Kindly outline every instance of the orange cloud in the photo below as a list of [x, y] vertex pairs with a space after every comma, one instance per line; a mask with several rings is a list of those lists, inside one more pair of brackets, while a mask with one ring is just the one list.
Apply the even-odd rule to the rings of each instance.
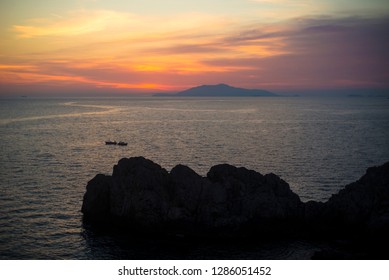
[[[93, 88], [151, 90], [158, 89], [170, 91], [204, 83], [216, 83], [225, 82], [244, 87], [301, 87], [331, 85], [383, 85], [388, 72], [382, 64], [386, 51], [381, 49], [385, 44], [386, 37], [381, 35], [387, 30], [387, 19], [379, 22], [348, 18], [342, 19], [320, 17], [316, 19], [306, 18], [270, 24], [241, 21], [196, 14], [154, 18], [110, 11], [79, 11], [68, 14], [68, 18], [62, 17], [34, 20], [13, 27], [13, 37], [8, 36], [0, 47], [3, 54], [0, 58], [0, 84], [5, 85], [35, 84], [40, 85], [50, 84], [71, 85]], [[356, 84], [358, 80], [364, 83]]]
[[29, 21], [29, 24], [23, 25], [14, 25], [13, 30], [19, 37], [26, 38], [30, 38], [46, 36], [75, 36], [103, 31], [110, 27], [117, 27], [126, 23], [133, 22], [132, 15], [119, 13], [111, 11], [88, 11], [82, 10], [80, 11], [72, 12], [64, 16], [57, 16], [53, 18], [47, 18], [33, 19]]

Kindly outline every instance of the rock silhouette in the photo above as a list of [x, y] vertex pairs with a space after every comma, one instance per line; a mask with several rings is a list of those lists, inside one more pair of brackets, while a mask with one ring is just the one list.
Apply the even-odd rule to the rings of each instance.
[[389, 232], [389, 161], [380, 167], [374, 167], [368, 168], [367, 172], [357, 181], [348, 185], [338, 193], [333, 195], [322, 207], [319, 211], [319, 215], [316, 218], [323, 221], [323, 223], [330, 226], [341, 227], [348, 229], [363, 231], [369, 234], [379, 235], [383, 236]]
[[307, 234], [351, 233], [365, 234], [384, 237], [389, 231], [389, 162], [379, 167], [369, 168], [364, 176], [357, 181], [348, 185], [324, 203], [311, 201], [304, 203], [299, 198], [281, 178], [273, 174], [262, 175], [258, 172], [225, 164], [213, 166], [204, 178], [187, 166], [178, 165], [169, 172], [156, 163], [142, 157], [122, 158], [114, 167], [112, 176], [98, 175], [88, 182], [87, 189], [83, 200], [82, 211], [85, 222], [97, 225], [119, 225], [134, 232], [150, 234], [184, 235], [199, 237], [238, 237], [247, 236], [295, 234], [301, 235]]

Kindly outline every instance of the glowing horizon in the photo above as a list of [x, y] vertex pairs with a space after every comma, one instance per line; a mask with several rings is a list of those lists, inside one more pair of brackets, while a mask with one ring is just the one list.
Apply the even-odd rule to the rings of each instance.
[[2, 7], [0, 55], [0, 94], [15, 93], [27, 93], [32, 90], [48, 94], [57, 90], [73, 92], [81, 91], [134, 92], [177, 91], [202, 84], [215, 84], [224, 83], [247, 88], [261, 88], [270, 90], [344, 88], [389, 88], [389, 77], [387, 48], [389, 41], [387, 31], [389, 27], [388, 6], [382, 1], [341, 0], [337, 1], [303, 0], [299, 1], [281, 0], [262, 0], [194, 1], [181, 2], [176, 0], [158, 1], [145, 0], [140, 3], [121, 1], [109, 1], [75, 0], [64, 3], [53, 3], [49, 1], [18, 1], [2, 1]]

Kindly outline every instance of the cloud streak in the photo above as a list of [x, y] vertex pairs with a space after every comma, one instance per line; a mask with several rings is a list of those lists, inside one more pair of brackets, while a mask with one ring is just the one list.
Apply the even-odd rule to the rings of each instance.
[[[253, 32], [250, 38], [267, 37], [277, 38], [282, 41], [287, 53], [264, 58], [254, 57], [241, 59], [237, 58], [215, 59], [207, 60], [206, 63], [222, 67], [223, 65], [250, 66], [253, 70], [249, 76], [256, 79], [250, 83], [254, 85], [269, 85], [287, 88], [310, 88], [365, 87], [389, 87], [389, 68], [387, 64], [389, 57], [386, 50], [389, 45], [389, 22], [388, 18], [376, 19], [346, 18], [323, 18], [319, 19], [305, 18], [290, 22], [287, 29], [282, 32], [266, 34], [261, 29], [257, 30], [258, 37]], [[238, 41], [242, 38], [238, 36], [233, 40], [229, 37], [226, 41]]]
[[[389, 87], [388, 53], [389, 43], [389, 17], [317, 16], [303, 17], [266, 24], [258, 20], [243, 21], [233, 18], [192, 13], [175, 17], [151, 17], [112, 11], [90, 11], [80, 10], [64, 16], [30, 20], [25, 24], [13, 25], [12, 36], [2, 45], [4, 55], [0, 57], [0, 82], [3, 88], [10, 89], [15, 85], [28, 87], [34, 85], [66, 86], [95, 88], [139, 90], [178, 90], [199, 84], [227, 82], [237, 86], [254, 88], [285, 89], [362, 87]], [[265, 1], [277, 3], [281, 1]]]

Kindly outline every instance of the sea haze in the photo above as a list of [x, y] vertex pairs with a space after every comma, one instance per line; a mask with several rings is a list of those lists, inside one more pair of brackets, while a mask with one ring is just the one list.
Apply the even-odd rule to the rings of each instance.
[[[187, 165], [203, 176], [213, 164], [226, 163], [253, 169], [263, 174], [272, 172], [282, 177], [304, 201], [313, 200], [324, 201], [346, 184], [354, 181], [364, 174], [367, 167], [384, 163], [389, 160], [389, 98], [367, 98], [249, 97], [245, 98], [155, 97], [150, 98], [106, 99], [1, 99], [0, 104], [0, 134], [1, 140], [0, 167], [0, 256], [4, 259], [62, 259], [150, 258], [139, 244], [126, 240], [124, 250], [120, 240], [105, 236], [97, 237], [83, 229], [80, 210], [86, 183], [98, 173], [111, 174], [113, 165], [122, 157], [143, 156], [149, 158], [168, 170], [178, 164]], [[261, 248], [233, 249], [228, 253], [237, 258], [308, 258], [315, 246], [298, 243], [267, 245]], [[174, 258], [177, 252], [165, 252], [160, 243], [146, 243], [153, 250], [155, 259], [161, 256]], [[126, 141], [128, 146], [105, 146], [105, 140]], [[209, 248], [200, 246], [194, 253], [201, 258]]]

